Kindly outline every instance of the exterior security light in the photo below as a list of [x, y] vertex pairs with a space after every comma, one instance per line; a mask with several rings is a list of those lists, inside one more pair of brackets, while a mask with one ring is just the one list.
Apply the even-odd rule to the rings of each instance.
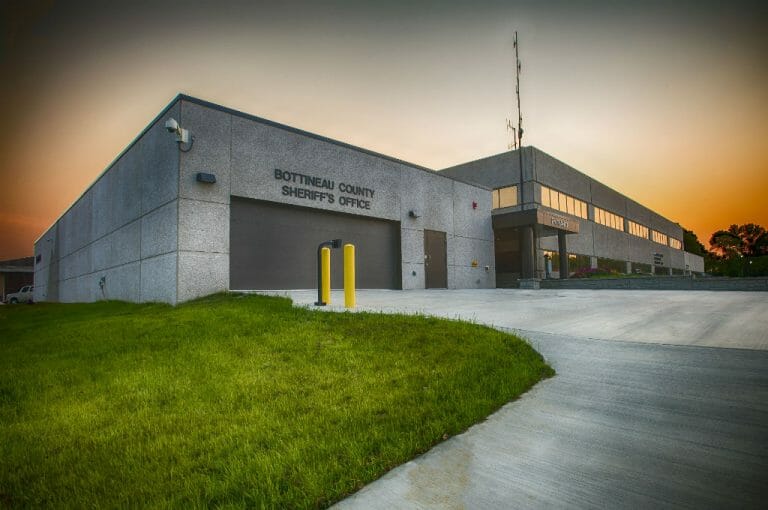
[[[170, 117], [165, 123], [165, 127], [167, 131], [176, 135], [176, 141], [179, 145], [179, 149], [183, 152], [188, 152], [191, 148], [195, 137], [191, 137], [188, 130], [181, 128], [176, 120]], [[181, 144], [189, 144], [189, 146], [186, 150], [181, 148]]]
[[198, 172], [196, 176], [196, 181], [202, 183], [211, 184], [216, 183], [216, 177], [214, 174]]
[[410, 218], [414, 218], [415, 219], [420, 217], [415, 210], [409, 210], [408, 215]]

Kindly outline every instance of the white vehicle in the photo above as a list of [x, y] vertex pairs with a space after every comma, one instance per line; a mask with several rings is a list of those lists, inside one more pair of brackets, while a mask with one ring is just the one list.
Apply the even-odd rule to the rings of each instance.
[[18, 292], [14, 293], [10, 293], [6, 295], [6, 302], [10, 304], [25, 303], [29, 303], [33, 302], [33, 285], [29, 285], [21, 288]]

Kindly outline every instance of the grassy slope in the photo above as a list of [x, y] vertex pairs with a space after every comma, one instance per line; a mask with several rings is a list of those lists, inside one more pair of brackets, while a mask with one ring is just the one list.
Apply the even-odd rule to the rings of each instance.
[[113, 506], [183, 506], [316, 507], [330, 504], [440, 441], [445, 435], [457, 434], [553, 373], [536, 352], [515, 337], [477, 325], [430, 318], [369, 314], [333, 314], [293, 308], [288, 299], [257, 297], [217, 296], [176, 307], [106, 302], [83, 305], [44, 304], [0, 307], [0, 505]]

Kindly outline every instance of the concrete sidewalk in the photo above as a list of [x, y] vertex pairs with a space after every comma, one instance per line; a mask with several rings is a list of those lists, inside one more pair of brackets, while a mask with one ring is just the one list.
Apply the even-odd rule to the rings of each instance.
[[[337, 505], [341, 508], [639, 508], [676, 507], [705, 508], [764, 508], [768, 491], [768, 304], [763, 294], [674, 291], [531, 291], [501, 289], [470, 291], [360, 291], [357, 298], [361, 309], [423, 313], [471, 320], [518, 331], [540, 351], [559, 373], [480, 423], [394, 470]], [[315, 293], [299, 291], [288, 293], [299, 304], [311, 305]], [[342, 304], [342, 295], [334, 293], [334, 302]]]
[[768, 351], [686, 347], [591, 340], [529, 332], [528, 337], [558, 371], [557, 377], [540, 383], [518, 401], [510, 403], [478, 425], [394, 470], [337, 505], [344, 509], [441, 508], [659, 508], [676, 507], [703, 508], [764, 508], [768, 491]]

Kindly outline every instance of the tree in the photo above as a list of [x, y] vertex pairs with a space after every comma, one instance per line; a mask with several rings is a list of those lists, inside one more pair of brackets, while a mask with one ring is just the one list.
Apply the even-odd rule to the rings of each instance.
[[741, 225], [732, 225], [726, 230], [720, 230], [712, 234], [710, 241], [711, 249], [705, 260], [705, 269], [715, 275], [736, 276], [759, 276], [768, 274], [768, 232], [761, 226], [752, 223]]
[[754, 257], [764, 255], [768, 255], [768, 233], [764, 227], [750, 223], [742, 225], [732, 225], [726, 230], [720, 230], [712, 234], [710, 239], [711, 251], [720, 257], [727, 259], [733, 258], [737, 256], [748, 257]]
[[683, 228], [683, 237], [684, 249], [685, 251], [702, 257], [706, 255], [706, 250], [704, 246], [698, 239], [697, 235], [693, 231]]

